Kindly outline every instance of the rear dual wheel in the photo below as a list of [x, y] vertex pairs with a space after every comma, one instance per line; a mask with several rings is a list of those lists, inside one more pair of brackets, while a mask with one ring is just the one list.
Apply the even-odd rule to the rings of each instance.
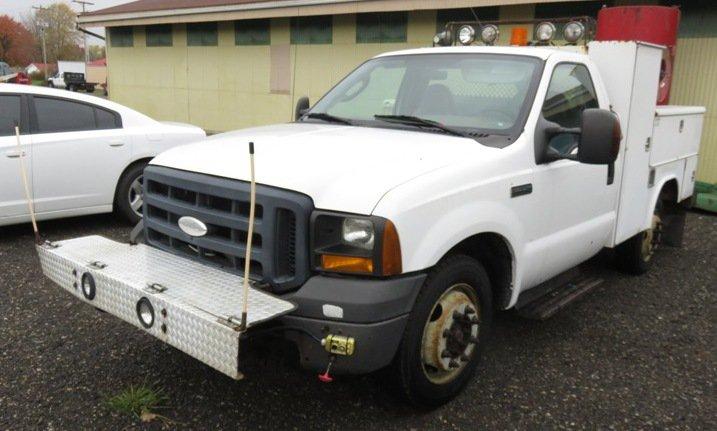
[[485, 341], [492, 318], [491, 289], [487, 274], [481, 263], [465, 255], [455, 255], [447, 258], [438, 264], [425, 281], [409, 319], [399, 350], [394, 360], [392, 374], [402, 395], [409, 401], [417, 405], [429, 407], [441, 405], [458, 395], [471, 379], [478, 363], [482, 346]]
[[616, 249], [616, 255], [617, 263], [620, 269], [631, 274], [638, 275], [644, 274], [650, 269], [655, 252], [661, 243], [662, 221], [661, 213], [662, 206], [659, 201], [654, 211], [650, 228], [638, 234], [621, 244]]

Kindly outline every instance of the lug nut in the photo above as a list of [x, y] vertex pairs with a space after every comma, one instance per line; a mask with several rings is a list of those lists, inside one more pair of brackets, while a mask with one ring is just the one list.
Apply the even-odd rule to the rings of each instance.
[[465, 309], [465, 313], [466, 315], [470, 315], [475, 313], [475, 310], [470, 307], [466, 307]]
[[450, 369], [451, 368], [458, 368], [460, 365], [457, 361], [453, 360], [451, 360], [448, 365]]

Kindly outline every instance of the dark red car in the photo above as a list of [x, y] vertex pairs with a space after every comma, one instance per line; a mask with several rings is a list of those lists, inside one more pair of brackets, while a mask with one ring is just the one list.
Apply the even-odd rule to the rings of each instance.
[[31, 84], [31, 80], [29, 76], [26, 73], [22, 72], [18, 72], [16, 77], [13, 78], [8, 82], [18, 84], [29, 85]]

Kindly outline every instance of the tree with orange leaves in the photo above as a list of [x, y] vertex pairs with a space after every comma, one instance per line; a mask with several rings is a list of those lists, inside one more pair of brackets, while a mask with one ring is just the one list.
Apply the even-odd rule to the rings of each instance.
[[36, 43], [33, 36], [24, 25], [16, 21], [8, 15], [2, 15], [0, 18], [0, 61], [6, 62], [12, 66], [26, 66], [34, 60], [36, 56]]

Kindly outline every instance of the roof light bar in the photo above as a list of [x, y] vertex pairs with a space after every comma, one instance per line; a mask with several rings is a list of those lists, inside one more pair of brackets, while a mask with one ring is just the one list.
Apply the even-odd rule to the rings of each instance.
[[[470, 46], [479, 40], [482, 44], [490, 46], [495, 44], [499, 38], [501, 26], [523, 26], [534, 25], [534, 41], [523, 41], [521, 36], [521, 45], [540, 45], [555, 44], [558, 37], [558, 26], [562, 26], [562, 35], [566, 44], [574, 45], [580, 43], [586, 44], [595, 36], [596, 22], [594, 18], [587, 16], [558, 18], [546, 20], [531, 20], [475, 21], [451, 22], [447, 23], [444, 30], [435, 35], [433, 42], [434, 46]], [[515, 38], [512, 33], [511, 41]]]

